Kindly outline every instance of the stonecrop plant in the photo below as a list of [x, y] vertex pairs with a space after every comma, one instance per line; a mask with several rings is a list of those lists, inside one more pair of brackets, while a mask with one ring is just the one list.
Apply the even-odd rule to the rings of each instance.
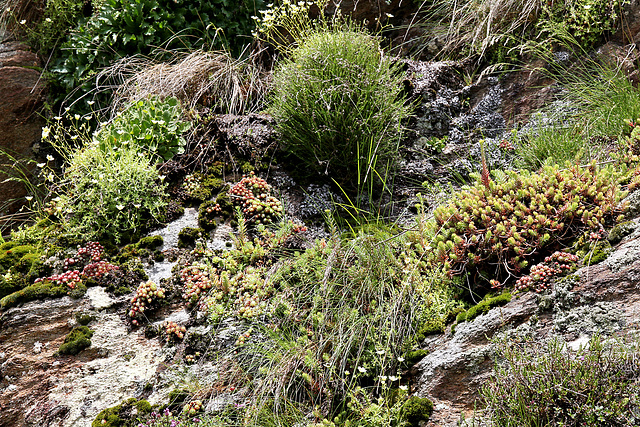
[[511, 278], [518, 278], [526, 273], [531, 262], [536, 262], [553, 253], [575, 236], [588, 231], [598, 232], [615, 221], [621, 219], [624, 209], [620, 202], [627, 192], [620, 190], [619, 182], [630, 172], [625, 165], [598, 167], [593, 163], [585, 167], [567, 163], [564, 169], [557, 165], [544, 167], [539, 173], [519, 172], [500, 173], [494, 182], [487, 176], [455, 194], [448, 203], [437, 208], [434, 212], [433, 232], [435, 237], [427, 256], [431, 262], [445, 264], [453, 274], [470, 273], [472, 283], [491, 282], [493, 287], [499, 287]]

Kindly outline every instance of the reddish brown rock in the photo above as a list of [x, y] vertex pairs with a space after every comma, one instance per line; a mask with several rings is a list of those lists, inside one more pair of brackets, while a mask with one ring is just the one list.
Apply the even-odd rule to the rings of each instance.
[[[37, 68], [39, 61], [36, 55], [30, 52], [24, 45], [14, 42], [0, 44], [0, 93], [2, 97], [0, 104], [0, 149], [22, 162], [34, 159], [33, 147], [40, 139], [45, 120], [38, 114], [44, 102], [44, 84], [41, 78], [41, 73]], [[3, 182], [8, 178], [8, 174], [0, 173], [0, 214], [12, 213], [21, 205], [20, 201], [26, 194], [26, 190], [22, 182]], [[14, 162], [4, 156], [0, 160], [2, 165], [1, 172]], [[17, 203], [6, 204], [12, 200], [17, 200]], [[31, 170], [33, 166], [27, 166], [27, 170]]]

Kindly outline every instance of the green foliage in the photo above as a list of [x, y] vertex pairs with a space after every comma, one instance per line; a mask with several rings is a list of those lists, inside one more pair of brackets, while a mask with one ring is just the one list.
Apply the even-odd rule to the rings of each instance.
[[480, 315], [488, 312], [492, 308], [504, 305], [511, 301], [512, 294], [508, 292], [505, 292], [497, 296], [492, 296], [491, 294], [487, 294], [482, 301], [465, 311], [459, 313], [456, 318], [456, 323], [461, 323], [465, 321], [470, 321]]
[[274, 74], [272, 105], [271, 110], [283, 139], [283, 149], [301, 159], [301, 169], [325, 174], [329, 173], [340, 183], [359, 187], [376, 179], [376, 173], [384, 175], [394, 161], [401, 127], [401, 121], [409, 115], [409, 108], [405, 106], [401, 91], [402, 76], [399, 67], [381, 53], [379, 41], [353, 25], [336, 23], [332, 26], [320, 25], [293, 50], [290, 57], [280, 62]]
[[[0, 13], [0, 27], [8, 29], [22, 40], [26, 40], [29, 45], [41, 54], [45, 55], [55, 48], [58, 44], [75, 25], [82, 16], [82, 9], [85, 4], [85, 0], [48, 0], [37, 6], [31, 5], [13, 11]], [[36, 9], [35, 13], [29, 13], [29, 8]], [[2, 8], [12, 3], [5, 1]], [[21, 12], [26, 13], [24, 17]]]
[[231, 2], [227, 0], [132, 0], [105, 0], [100, 2], [95, 13], [90, 17], [80, 21], [75, 30], [61, 48], [60, 54], [52, 69], [52, 75], [60, 86], [63, 97], [79, 86], [80, 92], [75, 98], [92, 93], [96, 82], [91, 80], [99, 70], [109, 65], [116, 59], [134, 55], [150, 55], [154, 48], [183, 49], [202, 47], [210, 43], [212, 47], [230, 47], [237, 54], [251, 39], [242, 35], [249, 35], [255, 26], [251, 17], [265, 5], [263, 0], [240, 0]]
[[64, 343], [60, 347], [57, 353], [61, 355], [75, 355], [91, 345], [91, 341], [90, 340], [94, 332], [86, 326], [79, 326], [72, 329], [72, 330], [65, 338]]
[[497, 342], [498, 359], [504, 361], [495, 366], [495, 374], [483, 388], [481, 393], [487, 405], [486, 416], [496, 425], [508, 427], [532, 427], [552, 425], [575, 426], [629, 426], [638, 424], [637, 411], [640, 393], [638, 382], [640, 371], [637, 342], [615, 341], [605, 344], [597, 337], [593, 337], [586, 348], [573, 351], [562, 342], [555, 340], [544, 343], [529, 342], [520, 344], [505, 340]]
[[136, 146], [138, 150], [143, 150], [166, 161], [175, 155], [183, 153], [187, 141], [181, 135], [191, 127], [191, 122], [181, 121], [183, 113], [177, 98], [167, 98], [161, 101], [157, 96], [146, 99], [140, 100], [133, 104], [117, 115], [115, 119], [100, 128], [94, 136], [94, 140], [103, 151], [120, 148], [130, 144]]
[[619, 183], [632, 172], [624, 164], [597, 168], [594, 163], [585, 168], [568, 163], [564, 169], [557, 166], [546, 166], [538, 173], [525, 173], [509, 172], [499, 175], [497, 182], [491, 181], [486, 185], [479, 181], [454, 194], [451, 200], [434, 211], [434, 221], [431, 232], [435, 235], [428, 258], [430, 262], [444, 264], [454, 274], [469, 273], [477, 287], [482, 280], [491, 281], [491, 286], [499, 286], [510, 277], [522, 275], [531, 262], [553, 253], [558, 244], [566, 243], [571, 236], [588, 231], [598, 232], [606, 226], [610, 225], [623, 210], [619, 203], [626, 193], [620, 189]]
[[75, 151], [64, 177], [67, 183], [66, 192], [57, 201], [57, 208], [69, 216], [65, 218], [66, 226], [71, 233], [81, 236], [86, 240], [113, 238], [117, 244], [128, 239], [132, 239], [150, 225], [158, 222], [156, 219], [166, 204], [164, 191], [166, 186], [160, 178], [151, 158], [148, 154], [132, 146], [124, 146], [117, 150], [113, 148], [98, 149], [94, 145]]
[[555, 28], [561, 27], [563, 31], [569, 32], [582, 47], [592, 47], [605, 33], [613, 31], [618, 23], [619, 13], [624, 0], [577, 0], [573, 1], [562, 1], [540, 2], [541, 8], [541, 14], [536, 24], [542, 33], [550, 32], [553, 37]]

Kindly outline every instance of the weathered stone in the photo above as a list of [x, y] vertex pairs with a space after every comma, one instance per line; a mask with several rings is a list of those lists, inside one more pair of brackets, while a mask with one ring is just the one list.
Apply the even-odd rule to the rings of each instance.
[[[44, 101], [44, 83], [41, 78], [41, 73], [36, 67], [40, 64], [37, 56], [29, 51], [24, 45], [14, 42], [0, 44], [0, 93], [3, 99], [0, 105], [0, 149], [22, 162], [33, 159], [32, 147], [40, 138], [45, 121], [38, 113]], [[12, 213], [22, 204], [22, 199], [27, 193], [25, 186], [20, 182], [11, 181], [4, 182], [10, 175], [0, 173], [0, 204], [6, 202], [17, 199], [15, 203], [11, 203], [2, 213]], [[1, 156], [0, 161], [3, 165], [0, 172], [13, 162], [5, 156]], [[27, 174], [33, 169], [33, 165], [24, 164], [25, 170]]]

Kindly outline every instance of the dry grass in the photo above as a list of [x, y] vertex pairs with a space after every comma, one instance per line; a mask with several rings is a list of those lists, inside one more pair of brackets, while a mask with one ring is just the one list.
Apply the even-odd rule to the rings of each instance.
[[535, 24], [541, 10], [542, 0], [458, 0], [449, 2], [435, 2], [430, 7], [425, 7], [426, 1], [422, 5], [427, 21], [438, 21], [442, 26], [446, 26], [446, 44], [444, 48], [445, 53], [458, 51], [466, 45], [472, 46], [473, 53], [478, 53], [482, 56], [490, 47], [498, 43], [503, 42], [512, 37], [522, 35], [531, 25]]
[[194, 109], [198, 106], [208, 107], [219, 113], [240, 114], [257, 111], [262, 107], [266, 88], [262, 70], [252, 62], [252, 57], [246, 60], [238, 60], [223, 52], [207, 52], [199, 50], [189, 53], [171, 52], [172, 58], [161, 62], [151, 59], [136, 57], [127, 57], [120, 60], [110, 67], [102, 71], [98, 77], [99, 82], [109, 81], [119, 84], [111, 107], [114, 113], [126, 105], [149, 96], [170, 97], [177, 97], [186, 109]]
[[0, 34], [6, 32], [3, 37], [16, 33], [20, 27], [18, 23], [24, 20], [25, 22], [24, 27], [31, 28], [39, 22], [43, 14], [45, 3], [40, 0], [0, 0]]

